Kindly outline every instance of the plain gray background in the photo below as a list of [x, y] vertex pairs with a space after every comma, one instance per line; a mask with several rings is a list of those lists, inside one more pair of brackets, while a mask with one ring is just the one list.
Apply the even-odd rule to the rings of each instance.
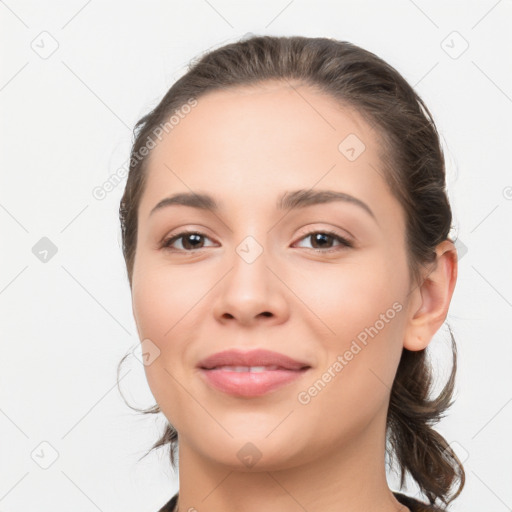
[[[1, 147], [0, 219], [2, 234], [0, 277], [1, 336], [0, 379], [0, 511], [15, 512], [32, 508], [39, 511], [156, 511], [177, 490], [177, 482], [161, 450], [137, 462], [159, 435], [164, 419], [136, 414], [123, 403], [116, 386], [117, 361], [138, 343], [124, 261], [121, 254], [118, 207], [126, 179], [101, 199], [93, 193], [113, 175], [121, 176], [127, 161], [135, 122], [159, 101], [174, 81], [184, 73], [191, 58], [248, 34], [326, 36], [352, 42], [372, 51], [398, 69], [426, 102], [441, 132], [447, 163], [448, 183], [460, 253], [459, 276], [448, 319], [458, 343], [459, 358], [456, 403], [438, 427], [465, 463], [467, 486], [451, 510], [465, 512], [512, 510], [511, 457], [512, 274], [511, 267], [512, 184], [511, 157], [512, 73], [510, 69], [512, 1], [464, 1], [250, 1], [205, 0], [136, 2], [94, 1], [47, 2], [0, 0], [2, 63], [0, 71]], [[121, 387], [130, 404], [144, 409], [155, 404], [136, 353], [123, 367]], [[450, 364], [447, 330], [441, 329], [431, 345], [441, 385]]]

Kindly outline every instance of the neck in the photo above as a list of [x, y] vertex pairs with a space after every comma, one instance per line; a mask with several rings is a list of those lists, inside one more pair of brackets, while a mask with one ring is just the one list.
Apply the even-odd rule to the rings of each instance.
[[248, 512], [301, 512], [305, 510], [315, 510], [325, 512], [360, 512], [377, 509], [381, 512], [408, 512], [407, 508], [398, 502], [388, 487], [385, 469], [385, 413], [362, 431], [339, 446], [330, 446], [324, 452], [285, 469], [256, 464], [249, 470], [222, 464], [197, 452], [190, 444], [180, 437], [179, 442], [179, 490], [178, 511], [203, 510], [210, 512], [233, 512], [241, 510]]

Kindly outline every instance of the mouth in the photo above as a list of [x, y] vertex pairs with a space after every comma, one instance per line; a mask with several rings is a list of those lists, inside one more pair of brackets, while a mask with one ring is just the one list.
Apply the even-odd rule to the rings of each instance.
[[242, 367], [223, 366], [210, 369], [206, 369], [202, 368], [200, 371], [207, 383], [214, 388], [230, 395], [242, 397], [255, 397], [264, 395], [281, 387], [303, 376], [308, 371], [309, 367], [298, 370], [292, 370], [276, 367]]
[[269, 369], [275, 367], [287, 370], [299, 370], [309, 365], [307, 362], [298, 360], [284, 354], [278, 352], [262, 349], [255, 349], [248, 351], [242, 351], [238, 349], [228, 349], [209, 356], [199, 362], [197, 366], [204, 369], [212, 369], [222, 367], [251, 368], [260, 368], [264, 367]]
[[302, 377], [311, 367], [307, 363], [296, 360], [279, 353], [265, 350], [255, 350], [248, 352], [243, 352], [236, 350], [228, 350], [213, 355], [197, 364], [202, 377], [206, 384], [215, 389], [234, 396], [243, 397], [255, 397], [264, 395], [273, 391]]
[[233, 372], [246, 372], [259, 373], [267, 371], [281, 370], [282, 369], [286, 370], [286, 368], [280, 367], [275, 365], [273, 366], [219, 366], [211, 368], [202, 368], [209, 370], [221, 370]]

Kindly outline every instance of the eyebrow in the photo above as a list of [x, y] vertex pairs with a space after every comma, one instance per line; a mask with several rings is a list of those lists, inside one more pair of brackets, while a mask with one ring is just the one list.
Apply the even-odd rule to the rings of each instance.
[[[376, 221], [376, 217], [368, 205], [359, 199], [349, 194], [337, 191], [327, 190], [314, 190], [300, 189], [286, 192], [277, 200], [276, 207], [279, 210], [299, 209], [313, 205], [335, 202], [338, 201], [344, 202], [358, 206], [365, 211]], [[153, 207], [149, 215], [150, 217], [154, 212], [173, 205], [179, 205], [191, 207], [213, 212], [219, 212], [220, 206], [213, 197], [205, 193], [192, 193], [178, 193], [163, 199]]]

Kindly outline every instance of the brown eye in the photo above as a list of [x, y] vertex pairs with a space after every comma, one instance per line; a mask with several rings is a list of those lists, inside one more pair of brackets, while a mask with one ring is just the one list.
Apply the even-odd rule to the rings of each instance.
[[[199, 232], [194, 232], [182, 232], [167, 239], [163, 242], [162, 247], [168, 249], [173, 250], [190, 252], [194, 250], [201, 249], [204, 247], [204, 239], [207, 239], [206, 235]], [[175, 242], [181, 240], [181, 247], [171, 247]]]
[[[305, 240], [309, 238], [311, 241], [313, 246], [312, 249], [323, 252], [327, 252], [339, 250], [340, 246], [343, 248], [353, 247], [352, 243], [346, 239], [338, 235], [337, 233], [329, 231], [314, 231], [316, 232], [311, 232], [300, 239]], [[338, 248], [332, 248], [333, 242], [339, 242]]]

